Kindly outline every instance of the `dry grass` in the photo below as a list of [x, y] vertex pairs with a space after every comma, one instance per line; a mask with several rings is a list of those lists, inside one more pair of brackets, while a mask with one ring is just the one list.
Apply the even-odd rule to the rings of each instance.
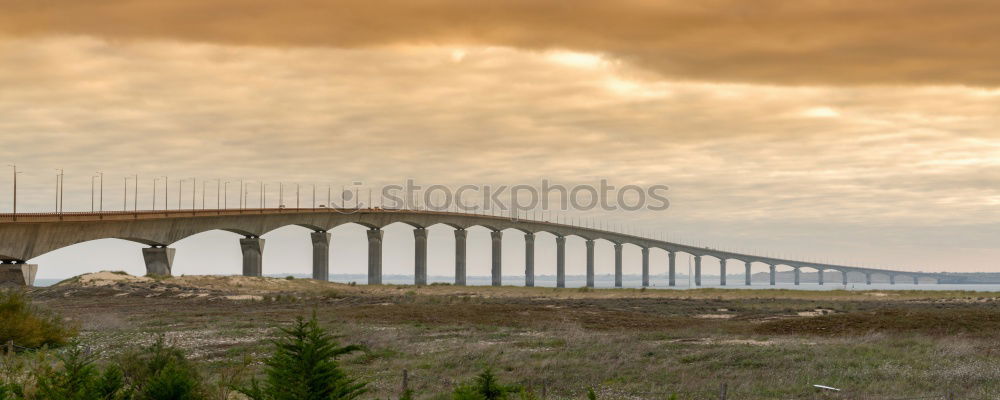
[[[125, 343], [141, 343], [159, 332], [178, 342], [210, 370], [220, 369], [225, 360], [246, 356], [259, 361], [266, 351], [266, 341], [275, 326], [313, 312], [346, 343], [364, 344], [368, 352], [345, 360], [350, 370], [371, 381], [375, 398], [397, 397], [403, 369], [410, 371], [410, 382], [420, 398], [438, 398], [455, 383], [467, 380], [485, 365], [492, 365], [503, 379], [532, 386], [539, 393], [543, 384], [550, 398], [583, 398], [585, 387], [596, 386], [601, 399], [665, 398], [676, 392], [683, 398], [715, 398], [719, 383], [727, 382], [732, 399], [844, 398], [864, 394], [881, 398], [922, 396], [953, 391], [964, 398], [1000, 399], [999, 301], [979, 293], [951, 292], [887, 292], [883, 297], [860, 292], [756, 291], [707, 289], [692, 291], [597, 290], [582, 292], [575, 289], [381, 286], [374, 287], [321, 283], [299, 279], [185, 277], [168, 279], [145, 286], [63, 287], [35, 290], [32, 295], [52, 308], [83, 321], [85, 344], [111, 350]], [[812, 384], [823, 384], [846, 389], [839, 397], [819, 395]], [[262, 296], [263, 301], [225, 300], [235, 294]], [[805, 317], [819, 308], [833, 314]], [[698, 318], [704, 315], [723, 315], [727, 318]], [[193, 292], [207, 294], [202, 297], [184, 295]]]

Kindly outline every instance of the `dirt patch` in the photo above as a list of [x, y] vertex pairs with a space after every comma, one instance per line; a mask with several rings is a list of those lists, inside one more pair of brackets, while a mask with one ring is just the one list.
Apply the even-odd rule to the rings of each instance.
[[938, 336], [951, 335], [964, 335], [988, 337], [995, 336], [1000, 329], [1000, 310], [952, 308], [953, 309], [922, 309], [914, 310], [892, 309], [864, 312], [838, 314], [801, 318], [793, 318], [773, 320], [757, 324], [753, 330], [758, 333], [769, 334], [849, 335], [857, 335], [875, 332], [904, 333], [918, 333]]

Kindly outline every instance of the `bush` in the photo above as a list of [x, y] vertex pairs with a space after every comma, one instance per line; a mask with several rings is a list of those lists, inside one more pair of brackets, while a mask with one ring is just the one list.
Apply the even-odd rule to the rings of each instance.
[[265, 362], [265, 377], [263, 381], [252, 380], [249, 386], [236, 389], [252, 400], [313, 400], [354, 399], [366, 392], [366, 383], [357, 381], [347, 376], [336, 361], [338, 357], [362, 349], [357, 346], [339, 346], [330, 335], [321, 329], [314, 314], [311, 319], [307, 321], [300, 317], [290, 328], [282, 328], [282, 337], [273, 341], [274, 352]]
[[456, 387], [452, 397], [455, 400], [504, 400], [509, 398], [513, 394], [519, 393], [526, 394], [519, 385], [507, 385], [500, 383], [490, 368], [486, 368], [470, 383]]
[[76, 330], [64, 323], [62, 319], [55, 315], [31, 305], [24, 293], [19, 291], [0, 291], [0, 322], [0, 344], [5, 345], [12, 340], [15, 345], [25, 348], [39, 348], [44, 346], [55, 347], [64, 345], [76, 334]]
[[172, 346], [167, 345], [164, 338], [160, 335], [154, 343], [147, 347], [125, 354], [120, 361], [127, 382], [136, 392], [135, 398], [141, 400], [195, 400], [207, 398], [202, 384], [202, 380], [195, 365], [186, 359], [182, 350]]
[[131, 391], [126, 388], [121, 370], [114, 365], [101, 371], [94, 365], [94, 357], [85, 353], [81, 347], [75, 345], [64, 354], [58, 357], [62, 368], [57, 370], [47, 369], [37, 372], [37, 393], [33, 398], [40, 400], [123, 400], [131, 398]]

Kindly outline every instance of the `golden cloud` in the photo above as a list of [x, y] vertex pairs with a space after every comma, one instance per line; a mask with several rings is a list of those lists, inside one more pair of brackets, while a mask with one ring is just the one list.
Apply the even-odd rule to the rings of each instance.
[[1000, 2], [972, 0], [894, 0], [863, 2], [812, 0], [758, 0], [662, 1], [628, 0], [611, 2], [594, 0], [554, 1], [523, 0], [483, 2], [460, 0], [334, 0], [275, 1], [271, 0], [107, 0], [101, 1], [55, 0], [38, 1], [0, 0], [0, 35], [91, 35], [114, 39], [161, 39], [245, 45], [359, 47], [405, 44], [499, 45], [532, 50], [563, 49], [602, 54], [626, 61], [671, 78], [789, 85], [808, 84], [851, 85], [882, 84], [954, 84], [996, 87], [1000, 82]]

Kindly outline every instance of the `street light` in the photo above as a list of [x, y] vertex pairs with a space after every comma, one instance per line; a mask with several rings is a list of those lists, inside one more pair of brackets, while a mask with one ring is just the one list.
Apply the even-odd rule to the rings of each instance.
[[100, 186], [99, 207], [99, 212], [103, 212], [103, 179], [104, 173], [102, 172], [96, 172], [99, 176], [100, 180]]
[[159, 178], [154, 178], [152, 196], [152, 210], [155, 211], [156, 209], [156, 192], [157, 184], [159, 180]]
[[223, 203], [223, 209], [227, 209], [228, 205], [228, 187], [229, 181], [225, 181], [223, 187], [224, 185], [223, 198], [224, 196]]
[[16, 164], [7, 165], [13, 168], [13, 218], [16, 222], [17, 215], [16, 217], [17, 211], [17, 176], [19, 173], [17, 170]]
[[94, 175], [91, 178], [91, 213], [95, 212], [95, 201], [94, 203], [95, 195], [94, 187], [95, 185], [95, 179], [98, 176]]
[[62, 214], [63, 207], [62, 206], [62, 198], [63, 200], [62, 191], [63, 180], [64, 173], [63, 169], [55, 169], [60, 172], [57, 176], [56, 191], [57, 191], [56, 198], [56, 211], [60, 214]]

